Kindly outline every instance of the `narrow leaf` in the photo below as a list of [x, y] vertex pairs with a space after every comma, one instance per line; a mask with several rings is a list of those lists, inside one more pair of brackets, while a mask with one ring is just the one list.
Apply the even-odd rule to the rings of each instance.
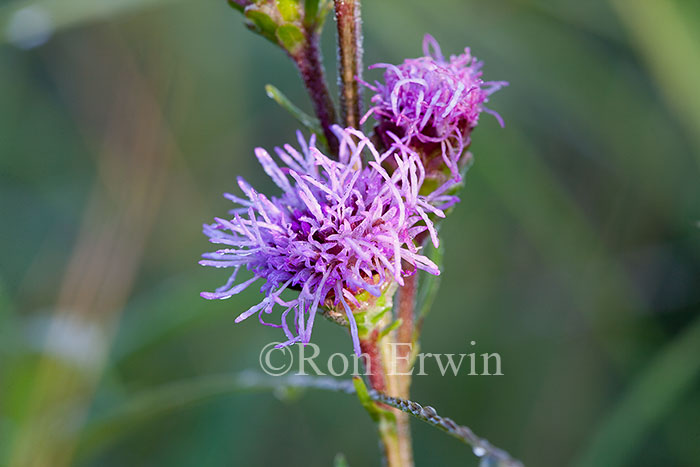
[[380, 340], [384, 337], [386, 336], [401, 325], [402, 321], [400, 318], [398, 319], [393, 321], [380, 332], [377, 339]]
[[372, 419], [376, 422], [379, 422], [381, 415], [381, 411], [375, 404], [370, 396], [367, 388], [363, 381], [360, 377], [353, 377], [353, 382], [356, 393], [359, 400], [361, 404], [369, 414]]
[[319, 141], [325, 145], [327, 145], [319, 120], [307, 114], [289, 100], [279, 89], [269, 83], [265, 88], [267, 96], [276, 102], [296, 119], [308, 130], [316, 134]]

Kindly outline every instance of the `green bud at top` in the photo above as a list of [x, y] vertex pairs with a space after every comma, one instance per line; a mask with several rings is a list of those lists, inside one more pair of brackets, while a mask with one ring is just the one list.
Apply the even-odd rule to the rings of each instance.
[[332, 2], [328, 0], [228, 0], [230, 5], [244, 14], [249, 28], [282, 48], [293, 57], [297, 56], [309, 42], [312, 36], [320, 33], [326, 15], [332, 6]]

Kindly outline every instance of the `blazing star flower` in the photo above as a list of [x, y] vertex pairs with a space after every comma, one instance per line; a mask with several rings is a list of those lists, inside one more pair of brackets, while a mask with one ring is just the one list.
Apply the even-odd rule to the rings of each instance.
[[483, 64], [472, 57], [469, 47], [462, 54], [445, 59], [436, 40], [431, 35], [425, 35], [423, 43], [424, 57], [405, 60], [403, 64], [397, 65], [378, 63], [369, 68], [385, 68], [384, 83], [377, 82], [373, 85], [360, 80], [360, 82], [375, 93], [371, 100], [373, 105], [362, 120], [362, 124], [372, 114], [380, 122], [376, 129], [385, 144], [392, 144], [391, 139], [385, 136], [390, 132], [399, 135], [403, 141], [430, 158], [439, 153], [454, 176], [458, 175], [458, 160], [469, 143], [469, 135], [478, 122], [479, 115], [482, 111], [494, 115], [503, 127], [503, 121], [498, 114], [484, 106], [490, 95], [509, 83], [501, 81], [483, 82], [481, 68]]
[[[265, 281], [260, 290], [264, 295], [262, 301], [239, 315], [237, 323], [257, 313], [262, 324], [283, 329], [288, 341], [279, 346], [309, 342], [315, 316], [321, 306], [344, 311], [350, 326], [355, 353], [360, 354], [358, 331], [352, 309], [361, 305], [356, 296], [364, 291], [378, 297], [390, 283], [403, 284], [403, 277], [421, 269], [437, 276], [440, 272], [438, 267], [420, 252], [412, 239], [426, 231], [437, 247], [438, 237], [428, 214], [444, 217], [443, 210], [455, 203], [457, 198], [437, 191], [426, 197], [418, 194], [426, 173], [417, 154], [399, 142], [385, 153], [379, 153], [365, 135], [358, 131], [335, 126], [333, 130], [340, 142], [339, 161], [332, 160], [316, 149], [314, 136], [307, 144], [299, 131], [298, 137], [302, 152], [289, 145], [276, 149], [277, 156], [286, 166], [280, 167], [264, 149], [258, 148], [255, 153], [265, 171], [282, 191], [281, 197], [268, 197], [256, 191], [240, 177], [237, 183], [247, 199], [228, 194], [224, 196], [241, 206], [231, 211], [232, 219], [216, 218], [213, 224], [204, 226], [204, 232], [212, 243], [224, 245], [223, 249], [203, 255], [202, 265], [234, 269], [228, 281], [214, 292], [202, 292], [206, 299], [226, 299], [239, 293], [261, 278]], [[276, 304], [282, 309], [280, 324], [267, 323], [262, 317], [271, 313]], [[246, 281], [236, 281], [241, 267], [254, 274]], [[287, 290], [298, 291], [296, 298], [286, 299], [281, 296]], [[390, 174], [382, 167], [389, 159], [396, 169]], [[287, 317], [293, 310], [293, 327], [288, 324]], [[363, 153], [368, 153], [369, 163], [363, 164]]]

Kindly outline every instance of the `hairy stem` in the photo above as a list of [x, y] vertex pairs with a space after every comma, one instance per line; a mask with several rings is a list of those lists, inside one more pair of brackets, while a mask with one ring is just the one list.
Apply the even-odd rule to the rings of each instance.
[[397, 429], [396, 419], [392, 412], [383, 413], [378, 422], [378, 427], [382, 443], [384, 448], [385, 460], [386, 467], [403, 467], [411, 465], [404, 462], [403, 457], [399, 433]]
[[319, 40], [318, 34], [311, 32], [307, 34], [307, 43], [298, 53], [292, 56], [296, 64], [313, 104], [314, 110], [319, 120], [330, 149], [332, 153], [337, 153], [338, 145], [337, 139], [331, 131], [331, 127], [336, 121], [335, 110], [326, 83], [324, 69], [320, 53]]
[[[397, 342], [401, 344], [397, 348], [397, 357], [399, 368], [398, 373], [408, 373], [411, 365], [410, 358], [412, 350], [411, 347], [414, 341], [414, 315], [417, 275], [415, 274], [404, 278], [404, 286], [399, 289], [398, 317], [401, 319], [401, 324], [398, 329], [397, 338]], [[411, 375], [399, 375], [398, 397], [408, 398], [410, 393]]]
[[410, 428], [410, 419], [408, 414], [394, 409], [396, 412], [396, 418], [395, 422], [397, 437], [398, 452], [402, 463], [398, 464], [402, 467], [410, 467], [414, 465], [413, 460], [412, 442]]
[[375, 330], [369, 338], [360, 341], [361, 352], [364, 357], [364, 362], [371, 388], [380, 392], [386, 392], [387, 386], [386, 387], [385, 371], [380, 350], [377, 344], [377, 338], [378, 332]]
[[[396, 349], [397, 366], [396, 385], [396, 396], [407, 400], [410, 396], [411, 375], [409, 374], [411, 367], [412, 346], [414, 342], [414, 315], [417, 274], [404, 278], [404, 286], [399, 289], [398, 316], [402, 321], [397, 331], [397, 341], [398, 345]], [[407, 451], [405, 456], [412, 456], [411, 447], [410, 421], [408, 413], [397, 413], [397, 430], [403, 449]]]
[[362, 105], [359, 85], [355, 78], [361, 76], [362, 60], [362, 39], [360, 5], [360, 0], [335, 0], [335, 12], [338, 34], [338, 53], [341, 114], [343, 120], [346, 126], [358, 128], [362, 110]]
[[[391, 314], [386, 314], [383, 319], [378, 322], [376, 328], [366, 337], [360, 341], [361, 350], [363, 355], [371, 389], [378, 392], [391, 395], [395, 397], [406, 398], [401, 392], [401, 378], [411, 377], [397, 374], [408, 371], [392, 359], [398, 358], [395, 354], [396, 332], [381, 336], [379, 330], [391, 323]], [[381, 411], [377, 422], [387, 467], [413, 467], [413, 456], [411, 442], [409, 415], [402, 412], [380, 404]], [[409, 342], [413, 335], [409, 334]]]
[[[379, 404], [381, 410], [378, 414], [377, 424], [385, 459], [385, 464], [389, 467], [411, 467], [413, 464], [408, 415], [398, 410]], [[395, 384], [392, 363], [383, 361], [387, 357], [386, 346], [387, 336], [378, 341], [378, 333], [375, 329], [370, 338], [360, 341], [362, 353], [365, 357], [365, 364], [370, 382], [371, 390], [381, 393], [395, 392], [394, 388]]]

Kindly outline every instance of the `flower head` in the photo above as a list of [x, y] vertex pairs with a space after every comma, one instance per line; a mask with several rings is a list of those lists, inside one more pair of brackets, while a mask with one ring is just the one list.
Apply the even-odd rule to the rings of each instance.
[[[386, 152], [380, 153], [360, 131], [337, 127], [333, 129], [340, 142], [339, 161], [332, 160], [316, 149], [313, 136], [308, 144], [298, 132], [301, 153], [289, 145], [276, 149], [277, 156], [284, 164], [281, 168], [265, 150], [257, 148], [256, 155], [267, 174], [282, 191], [280, 197], [268, 197], [256, 191], [241, 178], [237, 180], [245, 199], [229, 194], [224, 195], [240, 206], [231, 211], [232, 219], [216, 218], [213, 224], [204, 226], [204, 231], [212, 243], [223, 245], [222, 249], [203, 255], [202, 265], [234, 269], [228, 281], [214, 292], [202, 292], [206, 299], [225, 299], [239, 293], [258, 280], [265, 280], [260, 290], [265, 298], [235, 318], [237, 323], [257, 313], [262, 324], [283, 329], [287, 339], [283, 346], [296, 342], [309, 343], [316, 312], [322, 306], [344, 311], [350, 325], [355, 353], [360, 354], [357, 327], [352, 310], [360, 305], [356, 296], [364, 291], [378, 297], [391, 283], [403, 284], [403, 277], [420, 269], [436, 275], [440, 272], [437, 266], [420, 252], [412, 239], [427, 230], [436, 246], [439, 240], [428, 214], [444, 217], [443, 210], [458, 201], [455, 197], [436, 192], [427, 197], [418, 194], [425, 175], [420, 159], [413, 151], [399, 142]], [[268, 323], [264, 319], [277, 305], [282, 311], [279, 324]], [[239, 281], [237, 276], [242, 267], [253, 273], [250, 279]], [[396, 168], [390, 175], [382, 166], [389, 159]], [[290, 298], [282, 296], [284, 291], [297, 291], [297, 295]], [[294, 318], [291, 327], [286, 319], [291, 312]], [[362, 161], [367, 152], [369, 163]]]
[[362, 83], [375, 93], [371, 99], [373, 105], [363, 119], [363, 123], [371, 114], [378, 120], [377, 132], [387, 144], [391, 144], [391, 139], [386, 136], [389, 132], [399, 135], [403, 141], [415, 148], [429, 159], [441, 154], [444, 162], [455, 176], [458, 172], [458, 159], [468, 145], [471, 130], [477, 125], [480, 113], [484, 111], [493, 114], [503, 126], [501, 116], [484, 106], [490, 95], [508, 83], [500, 81], [483, 82], [482, 77], [482, 63], [473, 58], [468, 47], [461, 55], [451, 56], [448, 60], [444, 57], [436, 40], [431, 35], [426, 35], [423, 42], [424, 57], [409, 59], [398, 65], [379, 63], [369, 68], [384, 68], [384, 82]]

